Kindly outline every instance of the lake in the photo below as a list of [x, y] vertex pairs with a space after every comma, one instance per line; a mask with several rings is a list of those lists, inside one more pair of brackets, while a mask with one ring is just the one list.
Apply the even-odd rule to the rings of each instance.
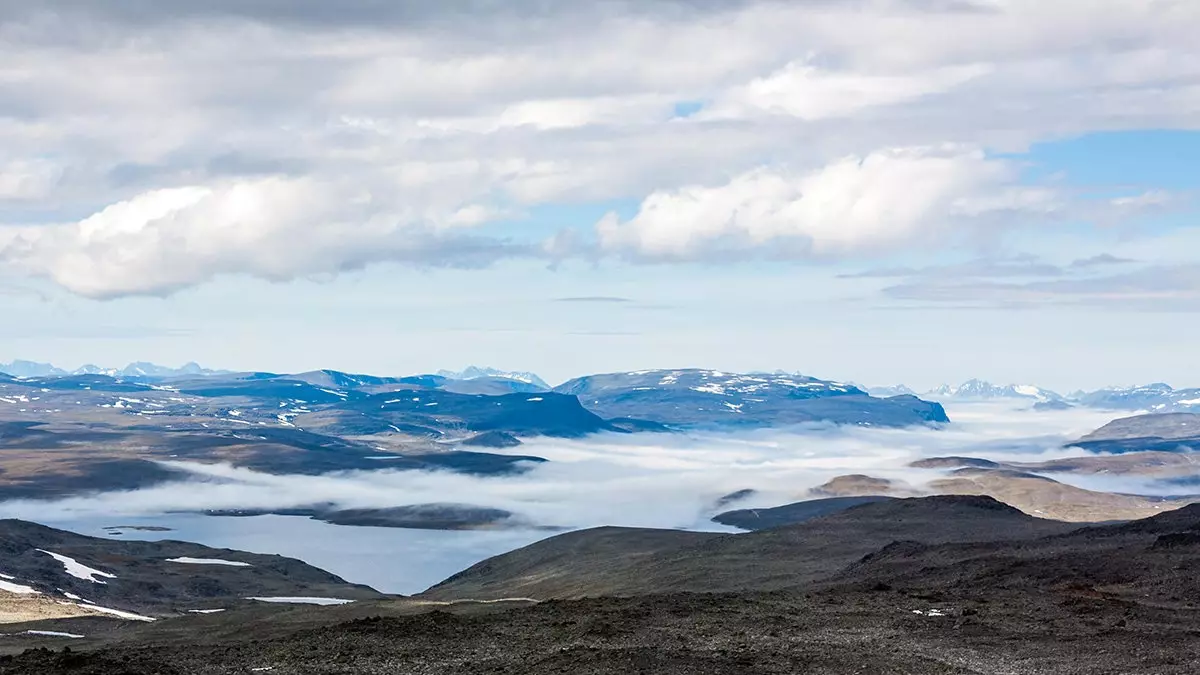
[[[486, 558], [527, 545], [556, 533], [544, 530], [451, 531], [364, 527], [333, 525], [304, 517], [269, 515], [242, 517], [218, 517], [195, 514], [169, 514], [150, 516], [80, 516], [67, 519], [39, 518], [34, 514], [24, 514], [23, 518], [53, 527], [98, 537], [133, 540], [183, 540], [214, 547], [235, 549], [265, 554], [277, 554], [298, 559], [338, 575], [350, 582], [365, 584], [384, 592], [404, 594], [416, 593]], [[171, 527], [167, 532], [125, 530], [123, 535], [113, 536], [105, 531], [113, 526]]]

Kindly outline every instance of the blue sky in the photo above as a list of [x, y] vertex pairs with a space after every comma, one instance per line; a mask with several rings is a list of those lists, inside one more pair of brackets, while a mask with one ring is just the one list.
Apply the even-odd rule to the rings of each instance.
[[[739, 3], [721, 7], [671, 0], [638, 4], [582, 3], [553, 9], [519, 2], [466, 13], [466, 3], [382, 5], [351, 0], [333, 25], [314, 3], [183, 3], [136, 14], [57, 1], [0, 12], [0, 81], [24, 85], [0, 94], [0, 250], [0, 358], [117, 365], [136, 360], [292, 371], [321, 367], [398, 374], [482, 364], [537, 371], [552, 382], [588, 372], [659, 367], [794, 370], [829, 378], [924, 387], [975, 377], [1069, 389], [1154, 381], [1200, 385], [1200, 360], [1191, 358], [1200, 308], [1200, 98], [1200, 51], [1185, 27], [1200, 21], [1196, 3], [1065, 2], [1052, 8], [1022, 0], [995, 0], [969, 11], [917, 2]], [[79, 39], [62, 45], [63, 26]], [[443, 27], [466, 17], [452, 36]]]

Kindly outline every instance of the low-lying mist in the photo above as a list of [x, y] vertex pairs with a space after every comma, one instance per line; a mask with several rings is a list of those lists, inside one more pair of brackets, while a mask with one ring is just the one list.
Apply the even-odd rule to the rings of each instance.
[[[1036, 461], [1087, 454], [1062, 445], [1111, 420], [1111, 413], [1088, 410], [1034, 412], [1001, 405], [972, 404], [951, 408], [952, 424], [940, 429], [918, 427], [902, 429], [823, 426], [717, 433], [598, 435], [576, 440], [534, 438], [510, 452], [549, 459], [519, 475], [487, 476], [382, 469], [315, 476], [266, 474], [227, 465], [174, 462], [169, 466], [187, 472], [188, 479], [143, 489], [68, 498], [51, 502], [14, 501], [0, 504], [0, 516], [33, 519], [60, 519], [94, 514], [136, 515], [217, 509], [284, 509], [329, 502], [343, 508], [377, 508], [430, 503], [460, 503], [508, 510], [524, 525], [559, 528], [613, 525], [679, 528], [715, 527], [707, 520], [716, 512], [729, 508], [773, 506], [805, 498], [807, 491], [841, 474], [864, 474], [897, 480], [918, 488], [944, 472], [907, 468], [908, 463], [923, 457], [954, 455], [1018, 461]], [[726, 507], [717, 505], [721, 497], [740, 490], [755, 490], [753, 495]]]

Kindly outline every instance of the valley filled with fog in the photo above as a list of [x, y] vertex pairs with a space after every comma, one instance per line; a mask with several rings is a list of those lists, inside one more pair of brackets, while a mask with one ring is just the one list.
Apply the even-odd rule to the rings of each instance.
[[[955, 456], [1010, 462], [1041, 462], [1091, 454], [1068, 444], [1112, 419], [1113, 413], [1088, 409], [1037, 411], [1011, 401], [951, 404], [949, 425], [894, 428], [812, 425], [775, 429], [673, 433], [602, 433], [574, 439], [533, 437], [507, 452], [549, 460], [527, 465], [522, 472], [502, 475], [474, 475], [445, 471], [393, 470], [381, 459], [379, 469], [311, 475], [278, 475], [224, 465], [166, 461], [182, 478], [150, 487], [75, 496], [54, 500], [11, 500], [0, 504], [0, 516], [30, 520], [87, 534], [132, 539], [183, 539], [208, 545], [292, 556], [385, 592], [414, 593], [478, 561], [566, 530], [608, 525], [726, 531], [732, 529], [710, 521], [715, 514], [734, 508], [770, 507], [815, 497], [813, 490], [839, 476], [862, 475], [889, 480], [899, 495], [927, 494], [929, 483], [947, 475], [945, 470], [912, 468], [908, 464], [925, 458]], [[511, 518], [484, 528], [457, 531], [337, 525], [289, 515], [208, 516], [203, 511], [271, 511], [302, 507], [325, 502], [346, 509], [386, 508], [415, 504], [456, 504], [505, 510]], [[1181, 488], [1150, 477], [1054, 474], [1054, 480], [1080, 487], [1147, 494], [1177, 494]], [[168, 532], [125, 529], [116, 534], [108, 528], [131, 525], [170, 528]]]

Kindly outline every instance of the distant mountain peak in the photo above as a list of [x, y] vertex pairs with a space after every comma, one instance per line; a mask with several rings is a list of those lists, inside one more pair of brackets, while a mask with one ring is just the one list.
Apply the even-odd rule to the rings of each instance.
[[70, 374], [66, 371], [58, 368], [49, 363], [43, 363], [17, 359], [8, 364], [0, 363], [0, 373], [5, 373], [17, 378], [47, 377], [62, 376]]
[[520, 381], [547, 389], [551, 388], [544, 380], [534, 373], [525, 371], [505, 371], [489, 367], [469, 366], [461, 371], [439, 370], [435, 375], [453, 380], [471, 380], [492, 377]]
[[203, 376], [228, 373], [230, 371], [213, 370], [205, 368], [194, 362], [189, 362], [178, 368], [167, 367], [148, 362], [133, 362], [122, 368], [105, 368], [90, 363], [70, 371], [49, 364], [17, 359], [8, 364], [0, 363], [0, 372], [19, 378], [60, 377], [72, 375], [103, 375], [111, 377], [141, 377], [162, 378], [188, 375]]
[[977, 379], [971, 379], [957, 386], [946, 384], [926, 393], [925, 396], [940, 398], [969, 399], [1021, 399], [1041, 401], [1062, 400], [1061, 394], [1033, 385], [1023, 384], [1011, 384], [997, 385], [985, 380]]

